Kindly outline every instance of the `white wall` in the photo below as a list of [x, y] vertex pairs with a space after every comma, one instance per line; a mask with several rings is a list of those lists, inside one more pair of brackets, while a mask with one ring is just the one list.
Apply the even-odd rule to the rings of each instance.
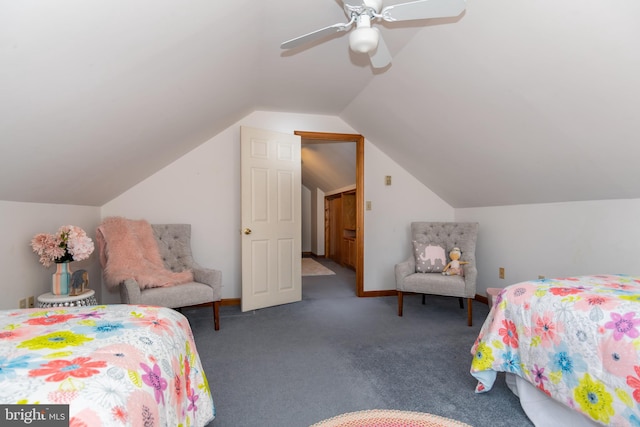
[[320, 257], [325, 255], [325, 210], [324, 205], [325, 193], [317, 187], [312, 194], [312, 224], [315, 225], [312, 231], [312, 252]]
[[[504, 287], [524, 280], [537, 279], [538, 275], [553, 277], [593, 274], [619, 273], [640, 275], [640, 264], [637, 259], [640, 252], [640, 199], [624, 200], [591, 201], [460, 209], [455, 210], [455, 220], [460, 221], [479, 221], [479, 233], [477, 249], [478, 275], [477, 293], [483, 295], [488, 287]], [[498, 267], [505, 267], [505, 280], [498, 279]]]
[[[221, 269], [223, 277], [223, 299], [241, 297], [240, 151], [239, 146], [241, 125], [288, 133], [296, 130], [337, 133], [358, 133], [335, 116], [312, 115], [258, 111], [251, 114], [160, 171], [103, 206], [101, 216], [119, 215], [134, 219], [143, 218], [152, 223], [173, 222], [192, 223], [192, 244], [195, 258], [201, 265]], [[408, 223], [412, 220], [452, 220], [454, 210], [367, 141], [365, 148], [365, 199], [373, 201], [374, 210], [365, 214], [365, 290], [395, 289], [393, 278], [393, 265], [409, 254]], [[384, 187], [384, 175], [394, 175], [394, 186]], [[317, 243], [322, 245], [325, 237], [318, 236]], [[117, 294], [111, 294], [114, 302], [119, 300]]]
[[[45, 269], [39, 262], [39, 258], [32, 250], [30, 244], [32, 237], [39, 233], [55, 233], [61, 225], [75, 225], [84, 229], [95, 242], [95, 230], [100, 221], [100, 208], [96, 207], [0, 201], [0, 269], [3, 273], [2, 298], [0, 298], [0, 309], [18, 309], [18, 300], [30, 296], [36, 296], [51, 291], [51, 276], [55, 270], [55, 265]], [[71, 263], [71, 270], [84, 269], [89, 273], [90, 287], [96, 291], [96, 297], [100, 302], [101, 280], [97, 249], [88, 260]]]
[[[480, 225], [477, 253], [479, 274], [478, 293], [483, 294], [487, 287], [501, 287], [542, 275], [549, 277], [597, 273], [624, 273], [640, 275], [637, 256], [640, 252], [640, 199], [578, 202], [461, 209], [453, 209], [378, 149], [369, 141], [365, 141], [365, 201], [371, 201], [373, 210], [365, 211], [365, 264], [364, 279], [366, 291], [394, 289], [393, 266], [410, 255], [409, 223], [413, 221], [477, 221]], [[0, 201], [0, 267], [6, 273], [0, 309], [17, 308], [18, 299], [50, 291], [50, 281], [54, 268], [44, 269], [30, 247], [30, 239], [39, 232], [54, 233], [62, 224], [80, 225], [95, 240], [95, 229], [104, 217], [114, 215], [146, 219], [152, 222], [187, 222], [192, 224], [194, 256], [202, 264], [222, 269], [224, 283], [223, 298], [240, 298], [240, 215], [239, 126], [244, 125], [288, 133], [298, 130], [325, 132], [357, 133], [337, 117], [282, 113], [254, 112], [181, 158], [100, 208], [83, 206], [25, 203]], [[89, 270], [90, 284], [102, 303], [119, 302], [118, 294], [101, 293], [99, 264], [96, 251], [87, 261], [74, 263], [73, 268]], [[324, 247], [323, 221], [318, 221], [316, 242], [318, 250]], [[324, 195], [315, 193], [316, 215], [323, 215]], [[506, 268], [506, 280], [498, 279], [498, 267]], [[384, 175], [392, 175], [392, 186], [384, 185]]]
[[[324, 197], [325, 193], [321, 190], [316, 188], [310, 190], [309, 212], [310, 230], [310, 247], [309, 251], [315, 255], [324, 257]], [[303, 237], [303, 244], [304, 242], [304, 235]]]
[[[365, 141], [365, 201], [371, 201], [371, 211], [365, 210], [365, 258], [364, 275], [365, 291], [395, 289], [394, 265], [408, 258], [411, 254], [410, 223], [414, 221], [454, 221], [454, 209], [388, 157], [373, 144]], [[385, 175], [392, 176], [392, 185], [385, 186]]]
[[306, 186], [301, 186], [301, 252], [311, 252], [312, 248], [312, 217], [311, 196], [312, 192]]
[[241, 286], [240, 183], [240, 126], [250, 126], [289, 134], [296, 130], [344, 133], [357, 133], [337, 117], [299, 114], [264, 112], [259, 111], [250, 114], [192, 151], [103, 206], [102, 217], [117, 215], [133, 218], [143, 218], [152, 223], [169, 222], [186, 222], [192, 224], [192, 246], [195, 259], [202, 265], [221, 269], [223, 277], [223, 298], [239, 298]]

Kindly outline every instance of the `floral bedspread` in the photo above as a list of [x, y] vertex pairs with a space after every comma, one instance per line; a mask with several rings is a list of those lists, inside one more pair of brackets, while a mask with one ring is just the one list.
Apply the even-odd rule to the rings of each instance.
[[595, 275], [524, 282], [512, 285], [501, 291], [471, 350], [473, 357], [470, 373], [479, 380], [476, 392], [490, 391], [498, 371], [517, 374], [554, 399], [602, 424], [622, 426], [639, 426], [640, 420], [640, 277], [617, 275]]
[[0, 311], [0, 403], [49, 404], [69, 404], [70, 426], [204, 426], [214, 418], [215, 411], [209, 388], [187, 319], [176, 311], [159, 307], [128, 305], [99, 306], [17, 310]]

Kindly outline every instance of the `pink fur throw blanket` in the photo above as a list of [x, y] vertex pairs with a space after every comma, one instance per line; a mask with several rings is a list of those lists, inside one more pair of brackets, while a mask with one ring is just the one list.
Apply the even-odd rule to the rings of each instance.
[[189, 269], [182, 272], [172, 272], [164, 266], [151, 225], [146, 220], [131, 220], [119, 217], [110, 217], [105, 219], [96, 231], [96, 240], [100, 254], [100, 261], [103, 268], [105, 283], [109, 289], [117, 289], [120, 283], [127, 279], [135, 279], [141, 289], [156, 287], [166, 287], [193, 281], [193, 274]]

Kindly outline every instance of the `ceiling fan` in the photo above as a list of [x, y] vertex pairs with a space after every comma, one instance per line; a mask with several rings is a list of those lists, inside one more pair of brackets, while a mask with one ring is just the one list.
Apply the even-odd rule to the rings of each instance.
[[345, 14], [351, 19], [346, 23], [337, 23], [281, 43], [281, 49], [291, 49], [337, 32], [348, 31], [355, 22], [356, 27], [349, 37], [350, 48], [355, 52], [369, 54], [371, 63], [374, 68], [385, 68], [391, 61], [391, 56], [378, 30], [370, 25], [376, 20], [382, 20], [390, 22], [459, 16], [464, 10], [466, 5], [466, 0], [420, 0], [392, 5], [382, 8], [382, 0], [343, 0]]

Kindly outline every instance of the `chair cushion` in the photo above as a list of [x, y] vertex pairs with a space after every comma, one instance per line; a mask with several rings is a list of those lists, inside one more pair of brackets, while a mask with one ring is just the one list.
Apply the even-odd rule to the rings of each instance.
[[465, 281], [463, 276], [444, 276], [440, 273], [415, 273], [406, 277], [403, 284], [403, 291], [446, 296], [465, 297], [473, 297], [473, 295], [467, 295], [465, 291]]
[[143, 303], [147, 305], [153, 305], [173, 308], [190, 306], [214, 301], [214, 290], [208, 285], [196, 282], [190, 282], [167, 288], [152, 288], [146, 289], [141, 292]]
[[429, 243], [419, 242], [414, 240], [413, 242], [416, 271], [418, 273], [438, 273], [442, 272], [447, 263], [445, 248], [440, 245]]

